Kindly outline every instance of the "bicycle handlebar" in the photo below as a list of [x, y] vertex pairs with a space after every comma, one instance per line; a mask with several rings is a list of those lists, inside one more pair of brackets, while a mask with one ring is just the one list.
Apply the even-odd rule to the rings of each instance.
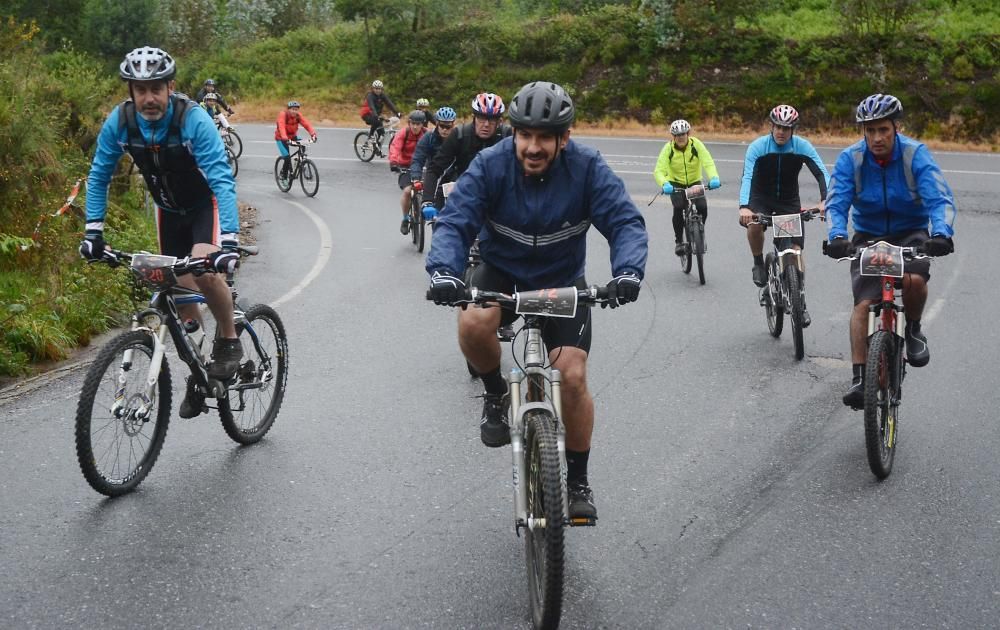
[[[917, 260], [935, 258], [923, 250], [922, 244], [915, 246], [893, 246], [900, 248], [903, 258], [907, 260]], [[860, 247], [855, 244], [851, 244], [849, 256], [837, 258], [837, 262], [857, 260], [860, 256], [860, 252], [868, 247], [872, 246], [881, 241], [877, 240], [868, 240]], [[822, 252], [826, 255], [827, 249], [828, 241], [824, 240], [822, 243]]]
[[[773, 225], [773, 216], [783, 216], [781, 215], [774, 215], [759, 213], [753, 213], [753, 220], [749, 222], [750, 225], [755, 224], [759, 224], [767, 227]], [[797, 213], [801, 215], [802, 220], [805, 221], [811, 220], [815, 216], [820, 214], [820, 207], [813, 207], [811, 208], [803, 208]], [[793, 212], [787, 214], [797, 214]], [[825, 220], [825, 217], [820, 217], [824, 220]]]
[[[465, 290], [465, 297], [455, 302], [450, 306], [477, 305], [495, 305], [503, 309], [512, 310], [516, 309], [518, 293], [509, 294], [493, 291], [485, 291], [472, 287]], [[609, 292], [606, 286], [592, 285], [584, 289], [577, 289], [577, 297], [578, 305], [594, 305], [609, 302]], [[434, 300], [429, 289], [426, 293], [426, 300]], [[539, 290], [520, 292], [526, 295], [530, 293], [537, 293]]]
[[[211, 267], [208, 257], [197, 257], [188, 256], [178, 259], [171, 267], [176, 275], [181, 275], [189, 273], [197, 274], [215, 271]], [[88, 264], [97, 263], [104, 263], [113, 266], [118, 266], [123, 261], [130, 263], [134, 256], [141, 254], [149, 254], [149, 252], [128, 252], [109, 248], [104, 251], [109, 255], [99, 260], [87, 260]], [[238, 245], [227, 249], [238, 252], [242, 258], [259, 254], [259, 246], [242, 246]]]

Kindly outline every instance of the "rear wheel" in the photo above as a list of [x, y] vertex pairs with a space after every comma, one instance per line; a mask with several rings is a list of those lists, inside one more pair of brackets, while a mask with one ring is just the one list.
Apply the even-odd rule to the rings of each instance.
[[783, 329], [784, 307], [781, 296], [778, 276], [773, 254], [769, 253], [765, 261], [765, 267], [769, 272], [768, 282], [762, 290], [762, 299], [769, 331], [772, 336], [776, 338], [780, 337]]
[[132, 330], [115, 338], [104, 347], [88, 370], [78, 405], [75, 422], [75, 436], [77, 456], [84, 477], [95, 490], [107, 496], [117, 496], [135, 489], [151, 470], [163, 445], [171, 413], [171, 379], [167, 360], [162, 361], [150, 404], [145, 404], [146, 380], [153, 356], [153, 343], [149, 333]]
[[274, 168], [274, 176], [278, 189], [282, 192], [288, 192], [290, 189], [292, 184], [289, 172], [289, 179], [283, 179], [281, 176], [281, 172], [285, 158], [279, 157], [276, 160]]
[[548, 411], [536, 410], [526, 416], [525, 454], [527, 461], [527, 523], [525, 539], [529, 595], [534, 626], [538, 628], [557, 628], [561, 614], [564, 562], [564, 498], [554, 419]]
[[788, 265], [785, 270], [785, 281], [791, 307], [790, 318], [794, 347], [795, 360], [801, 360], [804, 356], [804, 344], [802, 320], [804, 310], [799, 269], [793, 265]]
[[357, 156], [362, 162], [370, 162], [375, 156], [375, 145], [371, 138], [367, 132], [362, 131], [357, 134], [354, 139], [354, 149]]
[[888, 477], [892, 467], [898, 430], [900, 391], [900, 375], [901, 371], [896, 338], [887, 331], [877, 331], [872, 337], [869, 343], [865, 375], [864, 398], [864, 420], [867, 456], [870, 467], [875, 476], [881, 480]]
[[241, 138], [234, 129], [229, 128], [223, 136], [225, 144], [232, 150], [235, 157], [238, 158], [241, 156], [243, 150], [243, 146]]
[[702, 223], [700, 221], [692, 221], [689, 227], [689, 231], [690, 247], [696, 260], [700, 284], [705, 285], [704, 262], [704, 229]]
[[313, 197], [317, 194], [319, 185], [319, 179], [318, 170], [314, 163], [308, 159], [303, 159], [299, 176], [300, 185], [303, 191], [308, 197]]
[[223, 427], [230, 438], [241, 444], [252, 444], [262, 439], [272, 426], [282, 403], [286, 385], [288, 365], [288, 352], [286, 332], [280, 317], [270, 306], [258, 304], [245, 311], [245, 320], [237, 319], [237, 332], [244, 352], [234, 381], [229, 384], [226, 398], [218, 400], [218, 407]]

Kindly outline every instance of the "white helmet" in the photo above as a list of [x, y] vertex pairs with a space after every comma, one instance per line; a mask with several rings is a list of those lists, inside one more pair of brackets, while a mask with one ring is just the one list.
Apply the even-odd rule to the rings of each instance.
[[670, 133], [675, 136], [684, 134], [689, 133], [691, 129], [691, 125], [685, 119], [679, 119], [672, 122], [670, 128]]
[[380, 88], [384, 88], [383, 82], [380, 80], [378, 80], [377, 79], [372, 82], [371, 86], [373, 89]]

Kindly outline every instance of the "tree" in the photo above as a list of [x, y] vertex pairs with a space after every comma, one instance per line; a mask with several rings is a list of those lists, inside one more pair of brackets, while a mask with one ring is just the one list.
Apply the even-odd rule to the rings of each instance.
[[913, 20], [920, 0], [834, 0], [834, 6], [842, 17], [846, 29], [851, 33], [857, 35], [869, 35], [892, 36], [899, 32], [905, 25]]
[[80, 22], [81, 36], [75, 41], [82, 46], [109, 61], [122, 59], [127, 52], [137, 47], [156, 44], [155, 29], [156, 0], [86, 0]]
[[217, 3], [213, 0], [167, 0], [159, 3], [158, 20], [164, 40], [170, 44], [164, 47], [174, 56], [191, 51], [208, 49], [219, 43], [216, 34]]

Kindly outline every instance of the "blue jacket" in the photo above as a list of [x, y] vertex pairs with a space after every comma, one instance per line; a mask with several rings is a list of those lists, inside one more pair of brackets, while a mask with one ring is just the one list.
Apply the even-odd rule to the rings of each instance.
[[[220, 228], [222, 234], [235, 234], [239, 232], [239, 223], [235, 183], [218, 130], [208, 113], [200, 107], [193, 107], [187, 112], [180, 130], [181, 141], [194, 158], [218, 204]], [[103, 229], [103, 222], [106, 212], [108, 187], [117, 164], [125, 152], [128, 132], [125, 123], [118, 120], [121, 108], [116, 107], [105, 121], [99, 134], [95, 152], [87, 182], [86, 219], [88, 229]], [[174, 109], [174, 99], [170, 99], [166, 113], [159, 121], [149, 122], [141, 116], [136, 116], [138, 127], [144, 138], [154, 138], [152, 144], [164, 144]], [[188, 209], [162, 206], [163, 211], [183, 211]]]
[[431, 248], [426, 261], [427, 272], [446, 271], [458, 274], [464, 269], [468, 250], [475, 237], [479, 235], [481, 259], [512, 279], [520, 290], [568, 286], [584, 275], [587, 232], [592, 223], [610, 243], [611, 272], [616, 276], [629, 271], [643, 277], [648, 249], [648, 238], [643, 217], [629, 196], [621, 179], [614, 174], [597, 151], [570, 141], [542, 177], [526, 177], [515, 155], [513, 138], [508, 137], [479, 153], [457, 183], [435, 224]]
[[746, 152], [739, 201], [740, 207], [748, 207], [759, 213], [798, 212], [802, 206], [799, 195], [798, 177], [803, 165], [807, 166], [817, 181], [821, 199], [826, 199], [829, 176], [825, 166], [811, 143], [795, 134], [783, 145], [778, 145], [769, 133], [752, 142]]
[[425, 165], [434, 157], [444, 140], [435, 129], [433, 132], [427, 133], [419, 140], [413, 155], [410, 167], [411, 179], [415, 181], [422, 179], [422, 172]]
[[848, 237], [848, 216], [850, 208], [855, 209], [851, 214], [855, 231], [876, 235], [885, 235], [930, 228], [930, 234], [952, 237], [956, 208], [952, 192], [926, 146], [911, 138], [897, 133], [891, 159], [884, 168], [876, 162], [863, 139], [843, 151], [837, 160], [826, 205], [826, 214], [830, 223], [829, 238]]

